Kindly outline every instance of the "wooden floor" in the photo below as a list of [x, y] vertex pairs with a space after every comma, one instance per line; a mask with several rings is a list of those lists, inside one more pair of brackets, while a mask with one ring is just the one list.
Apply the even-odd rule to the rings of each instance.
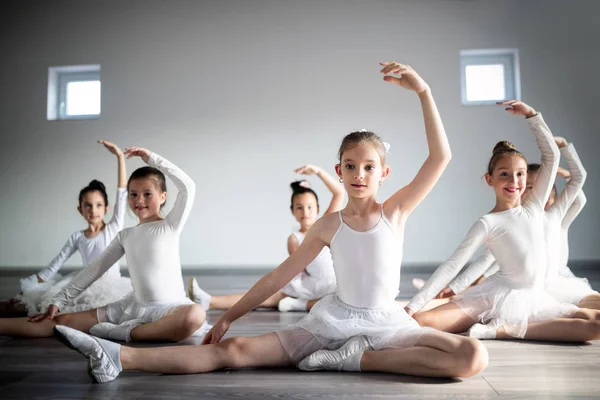
[[[15, 339], [0, 336], [0, 399], [173, 399], [234, 398], [255, 399], [274, 398], [281, 399], [396, 398], [400, 399], [413, 398], [435, 399], [446, 398], [480, 399], [567, 398], [582, 399], [600, 398], [600, 342], [573, 345], [511, 341], [484, 341], [490, 356], [490, 364], [484, 372], [470, 379], [429, 379], [373, 373], [300, 372], [294, 369], [262, 370], [226, 370], [200, 375], [167, 375], [131, 372], [123, 373], [117, 380], [107, 384], [92, 384], [87, 374], [85, 360], [77, 353], [65, 347], [54, 339]], [[273, 311], [255, 311], [233, 325], [228, 335], [256, 335], [272, 331], [299, 320], [304, 313], [281, 314]], [[258, 273], [239, 274], [205, 273], [200, 277], [201, 285], [216, 294], [246, 289], [258, 278]], [[1, 272], [0, 277], [0, 300], [4, 300], [16, 292], [19, 274]], [[402, 292], [408, 297], [415, 293], [410, 287], [410, 280], [416, 274], [403, 272]], [[600, 272], [594, 269], [578, 273], [586, 273], [595, 288], [600, 286]], [[209, 322], [215, 322], [220, 313], [209, 312]], [[196, 342], [191, 339], [181, 343], [191, 344]]]

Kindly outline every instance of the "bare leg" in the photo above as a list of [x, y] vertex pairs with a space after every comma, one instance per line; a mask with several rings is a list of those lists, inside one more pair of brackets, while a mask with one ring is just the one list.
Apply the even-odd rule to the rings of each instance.
[[[568, 342], [582, 342], [600, 339], [600, 313], [595, 310], [581, 309], [570, 318], [557, 318], [549, 321], [539, 322], [528, 324], [525, 339], [536, 340], [542, 340]], [[497, 339], [515, 339], [506, 333], [505, 327], [500, 327], [496, 332]]]
[[53, 329], [55, 325], [64, 325], [87, 333], [92, 326], [98, 323], [96, 309], [87, 311], [75, 313], [58, 315], [54, 320], [46, 319], [40, 322], [29, 322], [29, 318], [6, 318], [0, 319], [0, 335], [15, 337], [29, 337], [34, 338], [51, 337], [53, 334]]
[[[431, 300], [424, 308], [418, 312], [423, 312], [431, 310], [440, 306], [448, 303], [453, 298], [449, 297], [451, 298], [435, 299]], [[400, 306], [405, 307], [408, 305], [409, 301], [396, 301]]]
[[131, 339], [135, 341], [148, 341], [157, 340], [178, 341], [183, 340], [189, 337], [198, 329], [202, 326], [206, 319], [206, 314], [201, 305], [196, 304], [179, 306], [175, 308], [167, 315], [154, 322], [138, 326], [131, 330]]
[[589, 309], [600, 310], [600, 294], [597, 293], [586, 296], [577, 304], [578, 307], [583, 308]]
[[[232, 295], [212, 296], [210, 305], [210, 309], [225, 310], [230, 308], [242, 298], [246, 294], [236, 294]], [[281, 292], [277, 292], [272, 296], [261, 304], [258, 308], [276, 308], [280, 300], [287, 296]]]
[[478, 374], [488, 365], [488, 352], [481, 342], [475, 339], [441, 332], [425, 332], [413, 347], [400, 349], [386, 349], [378, 351], [366, 351], [361, 358], [361, 371], [377, 371], [408, 375], [438, 377], [468, 377]]
[[290, 366], [291, 362], [276, 333], [271, 333], [255, 337], [234, 337], [223, 341], [217, 344], [194, 346], [184, 346], [149, 348], [134, 348], [122, 346], [120, 358], [124, 370], [138, 370], [142, 371], [186, 374], [207, 372], [228, 367], [236, 368], [253, 367], [277, 367]]
[[434, 328], [444, 332], [455, 333], [459, 333], [466, 332], [471, 326], [477, 322], [474, 320], [464, 311], [454, 303], [448, 303], [427, 311], [415, 313], [413, 316], [420, 325]]

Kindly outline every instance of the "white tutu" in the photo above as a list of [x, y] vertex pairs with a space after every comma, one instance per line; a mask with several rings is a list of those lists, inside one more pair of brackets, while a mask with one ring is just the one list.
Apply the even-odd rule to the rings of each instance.
[[[130, 279], [128, 278], [107, 274], [97, 280], [78, 296], [68, 305], [60, 310], [61, 314], [85, 311], [98, 308], [122, 299], [133, 290]], [[36, 278], [35, 283], [31, 277], [21, 280], [21, 286], [23, 294], [17, 295], [16, 299], [23, 303], [27, 307], [28, 315], [34, 315], [46, 312], [53, 299], [80, 271], [76, 271], [64, 277], [57, 274], [50, 280], [42, 283], [38, 283]]]
[[558, 301], [562, 303], [568, 303], [576, 305], [585, 297], [592, 294], [597, 294], [598, 292], [592, 289], [587, 279], [575, 277], [569, 278], [560, 276], [551, 280], [546, 283], [546, 291]]
[[295, 277], [280, 290], [285, 294], [295, 298], [307, 300], [319, 299], [329, 294], [335, 293], [336, 289], [336, 285], [335, 276], [331, 277], [314, 275], [310, 275], [305, 272], [302, 272]]
[[327, 295], [312, 308], [309, 314], [297, 323], [277, 332], [280, 340], [292, 362], [296, 364], [307, 356], [321, 349], [335, 349], [339, 347], [352, 337], [362, 335], [367, 337], [371, 346], [376, 350], [384, 348], [400, 348], [411, 347], [416, 343], [423, 333], [434, 330], [430, 328], [423, 328], [411, 317], [404, 310], [398, 303], [392, 301], [384, 307], [376, 308], [364, 308], [354, 307], [343, 302], [335, 295]]
[[571, 304], [561, 303], [543, 289], [525, 288], [512, 288], [508, 286], [504, 279], [496, 274], [478, 285], [468, 289], [452, 301], [476, 321], [485, 324], [492, 324], [497, 327], [503, 326], [511, 337], [524, 338], [529, 323], [545, 321], [556, 318], [572, 316], [579, 308]]

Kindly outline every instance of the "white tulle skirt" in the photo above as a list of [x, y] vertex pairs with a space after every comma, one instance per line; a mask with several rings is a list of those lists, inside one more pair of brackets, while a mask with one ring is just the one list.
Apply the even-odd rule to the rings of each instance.
[[430, 328], [423, 328], [411, 317], [404, 310], [399, 304], [394, 301], [383, 307], [375, 308], [362, 308], [349, 305], [340, 300], [337, 295], [331, 294], [321, 299], [311, 310], [309, 314], [297, 323], [277, 332], [283, 346], [293, 363], [296, 364], [307, 356], [321, 349], [335, 349], [339, 347], [352, 337], [363, 335], [367, 337], [372, 347], [376, 350], [387, 348], [402, 348], [414, 346], [423, 333], [434, 330]]
[[524, 338], [529, 323], [545, 321], [562, 317], [570, 317], [579, 309], [575, 305], [558, 301], [546, 291], [542, 289], [526, 288], [511, 288], [501, 277], [494, 275], [478, 285], [468, 289], [452, 301], [476, 321], [485, 324], [491, 324], [497, 327], [503, 326], [511, 337]]
[[283, 293], [291, 297], [307, 300], [319, 299], [329, 294], [335, 293], [336, 289], [336, 282], [335, 277], [310, 275], [305, 272], [302, 272], [295, 277], [281, 289]]
[[559, 276], [546, 283], [546, 291], [558, 301], [562, 303], [568, 303], [576, 305], [585, 297], [592, 294], [597, 294], [597, 291], [593, 290], [586, 278], [570, 277], [565, 277]]
[[[133, 291], [130, 279], [112, 274], [108, 274], [101, 277], [91, 285], [63, 309], [60, 310], [61, 314], [85, 311], [98, 308], [120, 300]], [[16, 299], [20, 301], [27, 307], [28, 315], [35, 315], [45, 312], [55, 296], [77, 275], [78, 270], [64, 277], [57, 273], [51, 280], [38, 284], [35, 275], [21, 280], [21, 289], [23, 294], [17, 295]]]

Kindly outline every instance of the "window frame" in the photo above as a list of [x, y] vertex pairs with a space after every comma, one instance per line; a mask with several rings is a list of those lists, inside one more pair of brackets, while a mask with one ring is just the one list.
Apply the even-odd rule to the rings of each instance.
[[[102, 83], [100, 72], [100, 65], [77, 65], [73, 66], [49, 67], [47, 115], [47, 120], [77, 120], [96, 119], [100, 117], [101, 113], [101, 106], [99, 114], [71, 115], [67, 115], [67, 101], [66, 97], [67, 93], [67, 85], [72, 82], [76, 82], [99, 81], [102, 88]], [[100, 102], [102, 97], [102, 89], [100, 91]]]
[[[518, 49], [476, 49], [474, 50], [460, 50], [460, 57], [461, 81], [461, 101], [463, 105], [485, 105], [496, 104], [497, 101], [514, 99], [521, 100], [520, 82], [519, 59]], [[499, 64], [504, 67], [504, 79], [505, 99], [497, 100], [491, 100], [471, 101], [467, 100], [467, 93], [466, 70], [467, 66], [488, 65], [497, 65]]]

